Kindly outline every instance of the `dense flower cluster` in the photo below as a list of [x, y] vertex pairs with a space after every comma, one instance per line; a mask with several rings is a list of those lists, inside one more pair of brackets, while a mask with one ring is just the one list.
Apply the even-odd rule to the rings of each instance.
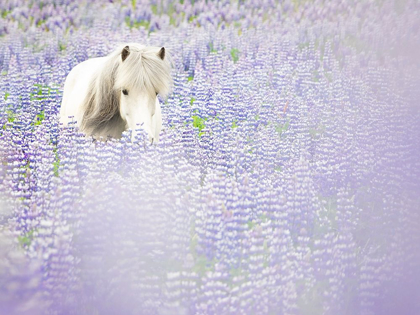
[[[420, 159], [419, 63], [420, 39], [419, 4], [415, 1], [197, 1], [32, 1], [6, 0], [0, 6], [0, 272], [0, 314], [412, 314], [420, 308], [417, 284], [420, 279], [420, 214]], [[108, 54], [121, 41], [168, 47], [173, 59], [174, 90], [167, 100], [161, 100], [164, 126], [159, 144], [148, 145], [140, 132], [135, 142], [127, 130], [122, 139], [96, 143], [73, 127], [63, 129], [58, 122], [63, 83], [71, 68], [83, 60]]]

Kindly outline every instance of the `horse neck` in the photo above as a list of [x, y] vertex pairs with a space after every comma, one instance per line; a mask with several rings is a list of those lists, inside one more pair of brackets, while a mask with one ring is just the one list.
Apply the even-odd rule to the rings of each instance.
[[92, 132], [100, 125], [102, 125], [112, 120], [115, 115], [119, 115], [120, 101], [120, 93], [114, 89], [116, 71], [118, 70], [118, 65], [113, 58], [109, 58], [94, 76], [90, 85], [89, 91], [85, 99], [85, 113], [82, 122], [82, 129], [84, 129], [88, 132]]

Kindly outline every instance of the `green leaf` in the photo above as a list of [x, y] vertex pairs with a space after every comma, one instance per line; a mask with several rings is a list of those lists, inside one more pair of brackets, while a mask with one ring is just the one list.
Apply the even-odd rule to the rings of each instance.
[[230, 52], [232, 59], [234, 62], [235, 64], [239, 59], [239, 50], [236, 48], [232, 48]]
[[213, 42], [210, 42], [209, 44], [210, 52], [218, 52], [216, 51], [218, 50], [214, 49], [214, 45]]
[[7, 15], [12, 11], [5, 10], [1, 12], [1, 16], [4, 20], [7, 16]]
[[45, 110], [41, 110], [41, 112], [37, 115], [36, 116], [34, 124], [35, 126], [40, 125], [45, 118], [44, 111]]
[[199, 129], [199, 133], [200, 132], [205, 128], [204, 119], [198, 116], [194, 115], [193, 117], [192, 115], [193, 121], [193, 126]]
[[67, 46], [65, 45], [67, 44], [59, 43], [59, 50], [61, 51], [65, 50]]
[[58, 155], [57, 148], [54, 148], [55, 155], [55, 159], [53, 163], [53, 167], [54, 175], [57, 177], [59, 177], [59, 171], [60, 163], [60, 159]]
[[283, 133], [284, 132], [289, 128], [289, 119], [283, 124], [277, 124], [275, 128], [275, 129], [279, 135], [281, 138], [281, 136]]
[[253, 221], [248, 221], [247, 224], [248, 229], [250, 230], [254, 228], [257, 224]]
[[154, 15], [157, 15], [157, 5], [151, 5], [151, 9]]
[[[210, 271], [214, 271], [215, 264], [219, 261], [215, 258], [211, 259], [213, 260], [208, 260], [206, 256], [204, 255], [197, 255], [197, 254], [194, 249], [193, 255], [194, 257], [195, 264], [192, 270], [201, 276], [203, 276], [206, 272]], [[196, 233], [195, 236], [196, 238]]]
[[8, 122], [12, 123], [13, 122], [15, 121], [16, 117], [15, 118], [15, 113], [13, 111], [9, 110], [6, 111], [6, 112], [8, 116]]
[[26, 247], [30, 246], [31, 243], [33, 239], [33, 235], [35, 231], [36, 230], [30, 230], [22, 236], [18, 236], [18, 239], [19, 243], [22, 247]]

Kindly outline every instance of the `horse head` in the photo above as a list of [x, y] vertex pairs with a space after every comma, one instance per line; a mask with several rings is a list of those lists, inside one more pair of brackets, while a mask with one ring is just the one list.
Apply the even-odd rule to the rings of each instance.
[[120, 92], [120, 107], [119, 107], [121, 118], [126, 121], [127, 127], [133, 130], [133, 138], [135, 137], [136, 131], [140, 126], [148, 133], [150, 142], [157, 141], [159, 136], [162, 124], [159, 101], [157, 97], [159, 94], [165, 97], [169, 91], [171, 82], [170, 71], [170, 65], [167, 58], [165, 48], [142, 47], [134, 44], [125, 46], [121, 51], [119, 65], [117, 69], [114, 89]]

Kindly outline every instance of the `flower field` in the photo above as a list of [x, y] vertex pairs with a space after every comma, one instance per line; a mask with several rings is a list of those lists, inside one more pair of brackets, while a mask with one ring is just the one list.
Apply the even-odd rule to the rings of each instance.
[[[123, 0], [117, 1], [55, 0], [3, 0], [0, 9], [0, 315], [19, 314], [290, 314], [302, 315], [334, 314], [419, 314], [420, 248], [420, 6], [417, 0], [338, 1], [306, 0], [195, 1]], [[174, 86], [167, 100], [162, 99], [163, 128], [158, 144], [149, 145], [141, 132], [134, 142], [129, 129], [120, 140], [94, 141], [80, 133], [75, 126], [63, 129], [58, 120], [65, 77], [74, 66], [89, 58], [108, 55], [118, 44], [129, 42], [165, 47], [172, 57]]]

